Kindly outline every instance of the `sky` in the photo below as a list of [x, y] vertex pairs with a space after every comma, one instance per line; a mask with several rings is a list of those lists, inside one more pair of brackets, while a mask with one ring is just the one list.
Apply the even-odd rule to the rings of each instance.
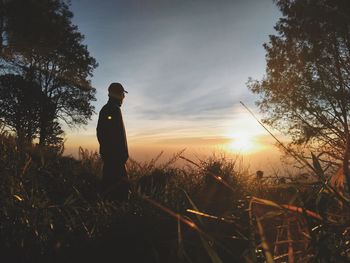
[[66, 131], [66, 153], [76, 155], [79, 146], [91, 150], [98, 150], [96, 131], [98, 112], [108, 99], [107, 86], [112, 82], [120, 82], [128, 92], [122, 107], [122, 111], [127, 133], [131, 157], [137, 160], [146, 160], [153, 157], [162, 150], [169, 155], [186, 148], [186, 153], [202, 154], [213, 152], [239, 153], [250, 159], [260, 155], [259, 164], [266, 158], [266, 152], [271, 152], [272, 142], [266, 132], [240, 104], [241, 100], [258, 115], [258, 110], [254, 104], [258, 97], [250, 92], [246, 86], [249, 77], [261, 79], [265, 71], [265, 52], [262, 44], [268, 41], [268, 36], [274, 33], [274, 26], [281, 15], [272, 0], [104, 0], [97, 1], [86, 0], [71, 0], [71, 9], [74, 14], [73, 22], [85, 36], [84, 42], [99, 64], [91, 80], [97, 91], [95, 105], [96, 112], [87, 126]]

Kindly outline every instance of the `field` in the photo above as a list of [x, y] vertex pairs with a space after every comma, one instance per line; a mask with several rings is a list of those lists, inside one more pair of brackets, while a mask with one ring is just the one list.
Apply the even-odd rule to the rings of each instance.
[[[331, 172], [333, 176], [331, 181], [329, 174], [324, 174], [315, 156], [312, 163], [314, 170], [304, 174], [260, 179], [251, 176], [234, 161], [221, 156], [213, 156], [205, 160], [187, 160], [181, 151], [167, 162], [158, 163], [158, 157], [147, 163], [140, 163], [129, 159], [127, 166], [131, 187], [129, 202], [105, 201], [99, 193], [102, 164], [97, 154], [80, 149], [79, 159], [63, 156], [59, 150], [29, 145], [19, 149], [10, 135], [4, 134], [0, 137], [0, 179], [1, 211], [0, 242], [1, 258], [6, 262], [102, 262], [159, 262], [348, 262], [350, 258], [350, 238], [349, 197], [345, 190], [339, 173]], [[180, 168], [173, 164], [181, 157], [187, 164]]]

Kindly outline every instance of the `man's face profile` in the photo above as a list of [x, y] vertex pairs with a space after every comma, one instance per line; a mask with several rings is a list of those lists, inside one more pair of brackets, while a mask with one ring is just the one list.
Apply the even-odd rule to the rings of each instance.
[[125, 97], [125, 95], [123, 91], [122, 93], [117, 95], [117, 99], [119, 100], [120, 104], [122, 104]]

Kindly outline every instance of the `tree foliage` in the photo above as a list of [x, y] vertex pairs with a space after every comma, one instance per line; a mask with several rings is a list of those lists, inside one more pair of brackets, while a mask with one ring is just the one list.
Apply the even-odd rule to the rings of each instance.
[[276, 3], [283, 15], [275, 26], [276, 34], [270, 36], [269, 42], [264, 44], [267, 64], [266, 73], [263, 79], [259, 81], [249, 80], [248, 86], [252, 92], [260, 95], [260, 99], [257, 103], [261, 110], [265, 115], [264, 122], [278, 129], [292, 137], [292, 146], [307, 146], [307, 149], [317, 152], [326, 159], [334, 161], [343, 160], [349, 144], [350, 85], [350, 1], [342, 0], [277, 0]]
[[29, 83], [20, 76], [11, 74], [8, 74], [0, 76], [0, 119], [12, 130], [16, 132], [21, 142], [30, 142], [34, 139], [37, 132], [40, 106], [39, 101], [41, 93], [40, 87], [34, 83]]
[[12, 73], [20, 76], [29, 83], [36, 83], [41, 88], [40, 105], [38, 124], [38, 135], [41, 144], [49, 144], [54, 140], [52, 136], [55, 132], [59, 134], [61, 129], [59, 121], [63, 121], [71, 127], [78, 125], [85, 124], [95, 110], [91, 103], [95, 98], [95, 90], [91, 85], [90, 78], [97, 64], [94, 58], [90, 56], [87, 46], [83, 44], [84, 37], [78, 30], [77, 26], [73, 25], [71, 21], [73, 15], [65, 1], [61, 0], [1, 0], [4, 9], [2, 41], [1, 66], [6, 74]]

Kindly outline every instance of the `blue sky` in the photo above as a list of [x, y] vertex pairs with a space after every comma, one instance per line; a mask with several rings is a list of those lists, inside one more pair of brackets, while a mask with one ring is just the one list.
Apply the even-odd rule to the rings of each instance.
[[[237, 132], [241, 134], [248, 131], [255, 134], [263, 134], [261, 127], [247, 114], [239, 103], [241, 100], [254, 109], [254, 102], [257, 98], [250, 93], [245, 84], [250, 76], [259, 80], [265, 72], [265, 52], [261, 44], [268, 41], [268, 35], [274, 33], [273, 27], [281, 14], [271, 0], [215, 0], [102, 0], [98, 1], [86, 0], [72, 0], [73, 22], [85, 36], [85, 41], [92, 56], [96, 58], [99, 66], [95, 71], [91, 82], [97, 90], [96, 113], [107, 101], [107, 86], [112, 82], [121, 82], [129, 93], [122, 108], [130, 146], [147, 145], [185, 144], [190, 142], [202, 144], [224, 140]], [[84, 129], [67, 131], [67, 147], [79, 145], [93, 148], [97, 146], [95, 131], [97, 118], [96, 114]]]

